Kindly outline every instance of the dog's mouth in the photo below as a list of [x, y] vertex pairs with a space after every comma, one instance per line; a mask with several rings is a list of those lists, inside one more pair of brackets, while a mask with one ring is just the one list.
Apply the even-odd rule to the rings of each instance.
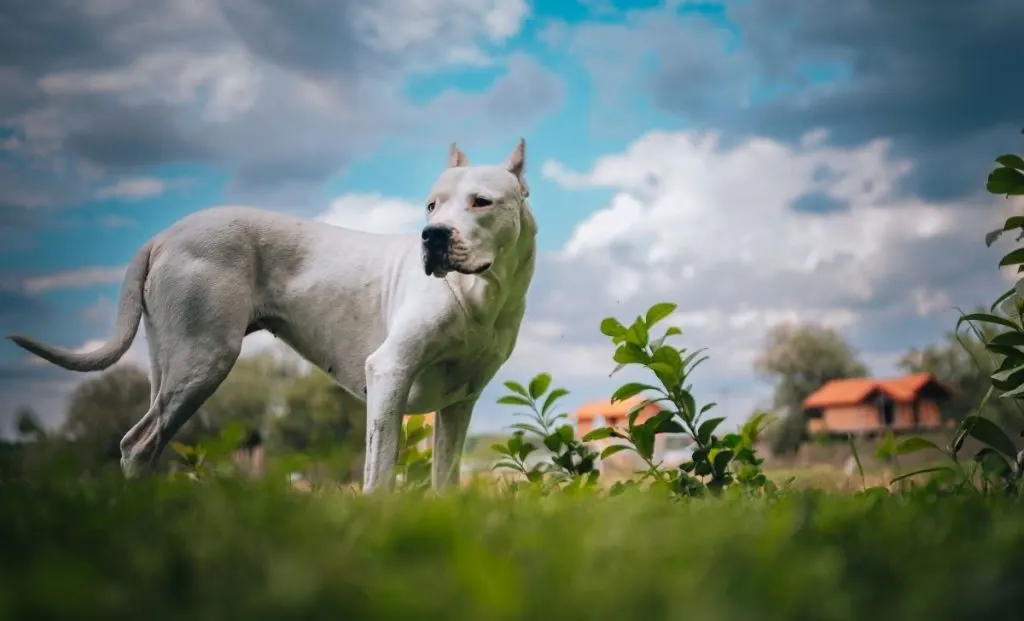
[[443, 278], [450, 272], [455, 272], [470, 275], [481, 275], [491, 268], [493, 262], [487, 261], [474, 264], [469, 263], [465, 260], [453, 260], [453, 253], [446, 250], [442, 251], [429, 251], [425, 248], [423, 254], [425, 275]]

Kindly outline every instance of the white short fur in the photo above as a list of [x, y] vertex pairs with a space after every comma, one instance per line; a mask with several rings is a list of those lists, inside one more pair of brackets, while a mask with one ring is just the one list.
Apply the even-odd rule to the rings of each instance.
[[534, 270], [536, 225], [527, 203], [528, 187], [524, 180], [525, 144], [523, 140], [501, 166], [471, 166], [455, 143], [451, 147], [447, 169], [442, 172], [426, 200], [428, 225], [450, 231], [449, 248], [431, 260], [421, 235], [383, 235], [357, 231], [252, 208], [219, 207], [190, 214], [151, 239], [133, 257], [123, 281], [114, 338], [95, 352], [77, 353], [18, 336], [9, 337], [21, 347], [57, 365], [76, 371], [95, 371], [113, 365], [131, 345], [141, 319], [145, 324], [150, 353], [152, 389], [150, 409], [121, 441], [122, 469], [129, 478], [150, 471], [172, 436], [220, 385], [235, 363], [245, 334], [267, 329], [329, 375], [348, 393], [348, 407], [364, 409], [368, 420], [363, 490], [392, 487], [402, 416], [409, 412], [437, 411], [432, 479], [435, 490], [458, 481], [460, 455], [476, 400], [514, 348], [525, 309], [525, 298]]

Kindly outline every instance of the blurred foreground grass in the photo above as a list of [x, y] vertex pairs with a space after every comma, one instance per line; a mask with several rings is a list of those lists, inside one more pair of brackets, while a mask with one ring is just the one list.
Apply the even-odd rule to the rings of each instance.
[[775, 500], [669, 500], [654, 492], [630, 492], [610, 499], [585, 493], [511, 497], [470, 488], [438, 499], [410, 494], [368, 498], [342, 492], [300, 493], [265, 484], [212, 480], [201, 483], [158, 481], [130, 484], [111, 480], [0, 482], [0, 573], [0, 619], [173, 619], [177, 620], [342, 619], [544, 620], [565, 619], [763, 619], [938, 620], [1018, 616], [1024, 605], [1024, 510], [1019, 502], [974, 496], [880, 496], [807, 492], [784, 494]]

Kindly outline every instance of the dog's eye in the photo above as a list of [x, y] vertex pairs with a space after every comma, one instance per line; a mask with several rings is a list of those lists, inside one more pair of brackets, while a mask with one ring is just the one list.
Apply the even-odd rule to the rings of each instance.
[[473, 207], [481, 208], [489, 206], [493, 204], [493, 201], [484, 197], [476, 196], [473, 201]]
[[427, 211], [428, 213], [433, 212], [436, 206], [436, 205], [435, 201], [430, 201], [426, 206]]

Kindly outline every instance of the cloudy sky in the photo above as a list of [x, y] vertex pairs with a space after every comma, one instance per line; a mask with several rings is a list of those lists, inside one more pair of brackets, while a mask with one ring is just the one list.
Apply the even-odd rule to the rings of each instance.
[[[1016, 0], [845, 0], [650, 1], [578, 0], [175, 0], [17, 0], [0, 4], [0, 333], [24, 332], [67, 347], [90, 347], [110, 334], [123, 266], [146, 239], [188, 212], [219, 204], [249, 204], [377, 231], [413, 231], [422, 225], [424, 192], [444, 165], [448, 143], [457, 139], [474, 162], [499, 162], [524, 135], [541, 252], [517, 351], [497, 379], [525, 379], [545, 369], [572, 392], [567, 407], [612, 393], [610, 347], [596, 326], [608, 314], [628, 320], [655, 301], [675, 301], [686, 346], [708, 347], [711, 358], [694, 379], [699, 401], [718, 400], [735, 420], [766, 400], [771, 389], [752, 374], [751, 363], [767, 327], [783, 320], [814, 320], [839, 327], [876, 374], [889, 374], [902, 351], [936, 341], [956, 321], [954, 308], [991, 300], [1006, 284], [982, 238], [1008, 206], [982, 192], [994, 155], [1024, 150], [1024, 80], [1017, 79], [1024, 64], [1024, 4]], [[33, 362], [6, 340], [0, 347], [0, 422], [8, 426], [15, 406], [29, 403], [51, 422], [59, 421], [68, 393], [83, 376]], [[475, 430], [493, 430], [511, 422], [502, 406], [491, 405], [501, 386], [494, 381], [477, 411]], [[145, 359], [144, 337], [128, 356]]]

